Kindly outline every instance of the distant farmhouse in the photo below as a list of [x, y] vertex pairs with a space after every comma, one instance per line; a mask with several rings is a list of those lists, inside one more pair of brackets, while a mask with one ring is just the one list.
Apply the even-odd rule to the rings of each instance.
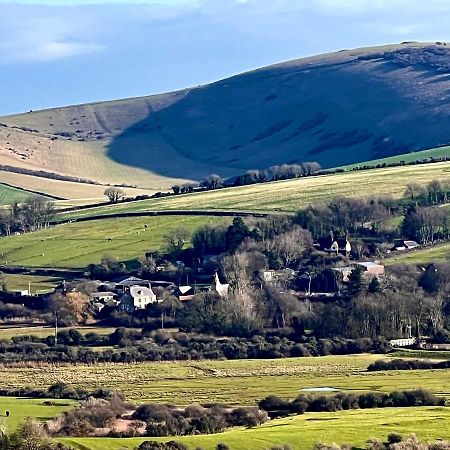
[[351, 245], [348, 238], [335, 238], [333, 233], [329, 233], [331, 234], [327, 237], [323, 238], [319, 238], [316, 243], [313, 244], [316, 249], [329, 253], [333, 253], [337, 255], [340, 254], [345, 256], [349, 255], [352, 249]]
[[135, 310], [144, 309], [149, 305], [157, 302], [157, 298], [155, 294], [150, 287], [140, 286], [131, 286], [123, 296], [122, 296], [120, 304], [120, 309], [127, 312], [134, 312]]

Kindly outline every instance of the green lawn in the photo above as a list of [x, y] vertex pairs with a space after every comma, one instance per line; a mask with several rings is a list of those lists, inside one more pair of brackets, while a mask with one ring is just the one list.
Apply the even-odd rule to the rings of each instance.
[[252, 429], [236, 428], [220, 434], [205, 436], [194, 436], [159, 439], [149, 438], [116, 439], [106, 438], [69, 438], [60, 440], [81, 450], [111, 450], [134, 449], [142, 442], [146, 440], [168, 440], [172, 439], [188, 445], [190, 449], [200, 447], [206, 450], [213, 450], [218, 443], [225, 443], [233, 450], [266, 450], [277, 444], [288, 444], [295, 450], [307, 450], [312, 449], [313, 444], [318, 441], [332, 443], [352, 443], [364, 448], [365, 441], [373, 437], [386, 437], [389, 433], [399, 432], [405, 435], [416, 433], [422, 440], [450, 439], [450, 408], [440, 407], [424, 407], [422, 408], [393, 408], [345, 411], [333, 413], [308, 413], [303, 415], [270, 421], [263, 425]]
[[[13, 431], [21, 421], [28, 417], [32, 417], [40, 421], [45, 421], [54, 417], [68, 410], [74, 406], [76, 402], [69, 400], [50, 400], [56, 404], [56, 406], [46, 406], [42, 403], [47, 399], [37, 399], [9, 397], [0, 397], [0, 428], [5, 426], [8, 431]], [[6, 418], [5, 413], [6, 410], [10, 411], [10, 417]]]
[[153, 217], [99, 220], [85, 223], [75, 223], [59, 225], [52, 228], [16, 236], [0, 238], [0, 264], [11, 266], [42, 267], [59, 267], [84, 268], [93, 263], [98, 263], [105, 254], [115, 257], [120, 261], [134, 261], [148, 251], [161, 249], [163, 242], [163, 236], [172, 229], [182, 226], [192, 231], [204, 224], [216, 224], [226, 222], [230, 219], [212, 217], [190, 216], [168, 216], [166, 217]]

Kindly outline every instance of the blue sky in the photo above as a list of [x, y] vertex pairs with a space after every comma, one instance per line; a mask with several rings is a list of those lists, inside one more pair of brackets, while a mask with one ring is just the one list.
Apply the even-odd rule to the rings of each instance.
[[425, 41], [450, 40], [450, 2], [446, 0], [169, 0], [15, 0], [0, 0], [0, 82], [2, 87], [0, 114], [4, 114], [55, 106], [151, 94], [202, 84], [254, 68], [298, 57], [342, 49], [412, 40]]

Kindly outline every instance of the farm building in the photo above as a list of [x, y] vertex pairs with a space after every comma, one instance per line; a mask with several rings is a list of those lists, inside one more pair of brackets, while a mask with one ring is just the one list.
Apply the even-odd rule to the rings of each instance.
[[394, 246], [393, 250], [400, 251], [411, 250], [421, 246], [416, 241], [408, 240], [397, 240], [394, 242]]

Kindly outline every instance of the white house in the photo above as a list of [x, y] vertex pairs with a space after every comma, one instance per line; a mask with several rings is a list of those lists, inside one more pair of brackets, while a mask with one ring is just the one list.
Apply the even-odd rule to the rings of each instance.
[[131, 286], [123, 296], [122, 296], [120, 304], [120, 309], [128, 312], [132, 312], [139, 309], [145, 309], [149, 304], [156, 303], [157, 299], [155, 294], [150, 287], [136, 286]]

